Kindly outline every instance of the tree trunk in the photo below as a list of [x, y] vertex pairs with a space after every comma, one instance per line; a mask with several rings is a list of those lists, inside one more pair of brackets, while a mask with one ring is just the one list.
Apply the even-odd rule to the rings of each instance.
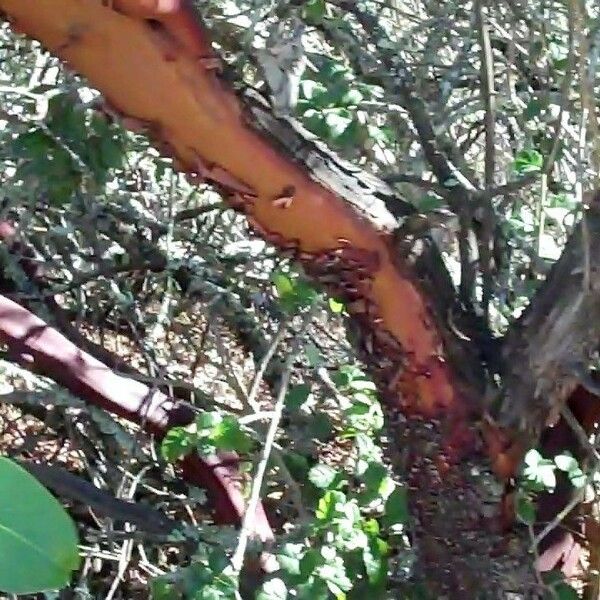
[[[499, 517], [504, 485], [493, 475], [514, 476], [524, 448], [536, 438], [552, 407], [562, 403], [575, 386], [569, 373], [558, 370], [558, 385], [529, 411], [530, 399], [539, 399], [538, 381], [547, 381], [550, 370], [533, 368], [520, 375], [521, 361], [535, 365], [535, 347], [522, 348], [523, 332], [540, 323], [527, 317], [508, 339], [505, 363], [508, 384], [502, 422], [519, 425], [513, 430], [502, 430], [487, 411], [486, 376], [477, 324], [462, 311], [438, 251], [429, 238], [411, 230], [413, 209], [377, 178], [341, 160], [304, 133], [292, 120], [274, 118], [262, 99], [250, 91], [239, 98], [220, 75], [208, 35], [194, 12], [181, 1], [165, 12], [156, 0], [114, 0], [107, 6], [97, 0], [0, 0], [0, 8], [14, 28], [40, 41], [102, 92], [112, 111], [122, 115], [125, 125], [145, 130], [163, 152], [175, 158], [177, 167], [195, 180], [213, 183], [232, 207], [246, 215], [253, 231], [299, 261], [314, 280], [345, 302], [359, 335], [357, 349], [373, 376], [386, 409], [391, 442], [390, 455], [397, 473], [409, 483], [412, 514], [411, 534], [418, 558], [415, 574], [433, 598], [535, 598], [542, 593], [524, 530], [500, 531]], [[575, 331], [573, 336], [587, 339], [582, 352], [572, 354], [582, 360], [598, 331]], [[576, 310], [597, 314], [598, 301], [587, 293]], [[564, 322], [569, 327], [584, 314], [580, 313]], [[600, 244], [591, 247], [594, 262]], [[558, 305], [567, 314], [567, 304]]]

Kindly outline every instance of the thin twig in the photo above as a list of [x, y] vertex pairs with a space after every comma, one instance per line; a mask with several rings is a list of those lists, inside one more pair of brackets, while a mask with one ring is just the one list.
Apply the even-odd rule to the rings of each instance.
[[260, 362], [257, 370], [249, 393], [248, 392], [247, 403], [256, 414], [260, 411], [260, 406], [256, 400], [260, 386], [267, 368], [277, 349], [284, 337], [288, 325], [287, 321], [283, 320], [280, 325], [276, 334], [272, 342], [265, 353]]
[[312, 319], [314, 313], [314, 309], [307, 313], [303, 321], [303, 325], [287, 358], [281, 379], [279, 390], [273, 411], [273, 417], [266, 435], [262, 453], [254, 476], [249, 500], [244, 514], [238, 543], [231, 560], [234, 574], [239, 574], [243, 565], [245, 553], [250, 535], [254, 528], [254, 520], [260, 497], [262, 487], [272, 449], [282, 415], [286, 396], [296, 355], [302, 342], [302, 332]]
[[[494, 69], [493, 57], [486, 12], [482, 0], [477, 0], [475, 4], [475, 19], [477, 24], [481, 51], [480, 68], [482, 87], [482, 92], [485, 108], [485, 114], [484, 118], [485, 132], [484, 183], [486, 190], [494, 185], [495, 167], [495, 131], [496, 111]], [[482, 211], [481, 230], [478, 235], [479, 239], [480, 269], [482, 276], [482, 308], [487, 320], [490, 302], [492, 298], [493, 280], [492, 268], [493, 260], [493, 241], [495, 214], [490, 198], [488, 198]]]

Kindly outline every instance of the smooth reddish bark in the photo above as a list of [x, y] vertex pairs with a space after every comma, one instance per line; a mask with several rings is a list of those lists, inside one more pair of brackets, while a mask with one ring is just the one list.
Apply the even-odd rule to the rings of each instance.
[[[86, 401], [143, 426], [149, 432], [160, 438], [173, 426], [190, 424], [194, 420], [195, 412], [190, 405], [176, 401], [157, 390], [153, 390], [142, 383], [115, 373], [101, 362], [81, 350], [61, 334], [29, 311], [3, 296], [0, 296], [0, 339], [7, 344], [11, 355], [29, 369], [49, 377]], [[219, 456], [201, 457], [195, 454], [188, 455], [181, 463], [183, 477], [190, 483], [207, 489], [215, 514], [215, 520], [220, 523], [238, 524], [244, 512], [245, 502], [241, 491], [237, 469], [238, 459], [235, 454], [227, 453]], [[255, 531], [264, 541], [272, 539], [273, 534], [263, 509], [260, 505], [256, 512]]]

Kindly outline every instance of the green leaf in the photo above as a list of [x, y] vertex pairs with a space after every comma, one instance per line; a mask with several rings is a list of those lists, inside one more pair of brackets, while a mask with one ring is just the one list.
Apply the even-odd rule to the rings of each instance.
[[354, 106], [359, 104], [363, 101], [364, 97], [362, 93], [356, 88], [350, 88], [344, 95], [341, 100], [344, 105], [349, 106]]
[[344, 508], [347, 502], [346, 495], [342, 492], [334, 490], [328, 490], [319, 501], [315, 514], [316, 518], [321, 521], [327, 523], [333, 521], [336, 517], [343, 516]]
[[322, 20], [326, 13], [326, 4], [325, 0], [308, 0], [303, 7], [303, 16], [305, 20], [314, 25], [319, 24]]
[[384, 487], [384, 483], [388, 476], [387, 470], [384, 465], [378, 462], [370, 462], [364, 472], [362, 473], [361, 478], [365, 485], [369, 493], [367, 497], [371, 500], [380, 495]]
[[384, 584], [387, 574], [387, 557], [389, 550], [388, 544], [380, 538], [370, 538], [368, 545], [363, 548], [363, 559], [367, 575], [370, 583], [379, 586]]
[[[348, 387], [352, 389], [352, 390], [365, 392], [372, 391], [376, 391], [376, 386], [373, 381], [366, 379], [360, 378], [356, 378], [349, 382]], [[364, 395], [357, 398], [362, 400], [368, 403], [372, 403], [375, 399]]]
[[332, 438], [333, 432], [333, 427], [329, 417], [326, 413], [318, 412], [313, 416], [308, 425], [308, 433], [310, 437], [314, 437], [320, 441], [325, 441]]
[[544, 460], [543, 456], [540, 453], [537, 449], [530, 449], [526, 454], [524, 458], [524, 462], [527, 466], [534, 467]]
[[575, 590], [565, 581], [564, 574], [558, 570], [554, 570], [542, 573], [543, 581], [554, 593], [553, 598], [561, 600], [576, 600], [580, 597]]
[[321, 365], [323, 361], [323, 359], [319, 350], [312, 342], [305, 345], [304, 351], [309, 363], [311, 367], [315, 368]]
[[557, 468], [562, 471], [568, 473], [573, 471], [579, 468], [578, 460], [569, 453], [564, 453], [566, 454], [561, 454], [554, 457], [554, 462]]
[[286, 543], [283, 547], [281, 551], [276, 557], [281, 569], [290, 575], [301, 575], [301, 561], [306, 549], [303, 544]]
[[325, 561], [317, 567], [315, 575], [325, 581], [330, 591], [339, 599], [346, 598], [344, 593], [352, 589], [352, 582], [347, 576], [343, 559], [338, 555], [335, 548], [328, 546], [321, 547], [321, 553]]
[[556, 466], [554, 462], [547, 459], [541, 458], [538, 460], [535, 455], [532, 455], [529, 464], [527, 464], [523, 471], [523, 475], [529, 484], [531, 484], [532, 489], [547, 489], [551, 490], [555, 488], [556, 484], [556, 473], [555, 475]]
[[535, 506], [531, 499], [524, 494], [519, 494], [516, 500], [516, 510], [517, 516], [521, 522], [527, 525], [532, 525], [535, 521], [536, 515]]
[[294, 479], [301, 480], [306, 479], [310, 466], [307, 458], [299, 453], [290, 451], [283, 454], [284, 461]]
[[408, 520], [409, 513], [407, 493], [406, 488], [402, 486], [398, 486], [388, 497], [385, 504], [385, 512], [382, 518], [382, 524], [388, 528], [405, 524]]
[[212, 548], [209, 555], [208, 560], [208, 565], [211, 570], [215, 573], [221, 573], [229, 566], [230, 562], [228, 557], [223, 548]]
[[120, 140], [108, 134], [101, 138], [100, 142], [101, 158], [102, 156], [103, 166], [107, 169], [122, 167], [124, 152]]
[[330, 135], [335, 138], [336, 138], [342, 135], [353, 120], [344, 116], [338, 112], [331, 112], [326, 115], [325, 120], [330, 130]]
[[571, 483], [575, 488], [580, 489], [586, 485], [587, 478], [584, 472], [579, 468], [577, 468], [569, 472], [569, 479]]
[[446, 208], [446, 203], [445, 199], [433, 194], [426, 194], [417, 200], [417, 207], [419, 211], [424, 213], [432, 211], [439, 209]]
[[166, 461], [170, 462], [174, 462], [186, 455], [192, 452], [195, 448], [198, 440], [196, 432], [184, 427], [174, 427], [167, 432], [161, 443], [161, 454]]
[[568, 584], [563, 582], [555, 587], [554, 590], [555, 591], [557, 600], [578, 600], [580, 597], [576, 590]]
[[281, 272], [277, 272], [272, 275], [272, 280], [279, 298], [284, 298], [293, 295], [294, 291], [294, 286], [292, 280], [289, 276]]
[[309, 472], [308, 478], [318, 489], [328, 489], [335, 480], [338, 474], [336, 470], [324, 464], [319, 464], [312, 468]]
[[158, 577], [150, 581], [151, 600], [181, 600], [182, 596], [182, 592], [178, 590], [175, 582], [171, 581], [166, 577]]
[[329, 600], [330, 597], [326, 583], [320, 579], [313, 577], [309, 577], [307, 583], [297, 587], [298, 600]]
[[288, 391], [286, 395], [285, 404], [286, 408], [292, 411], [296, 411], [300, 409], [303, 404], [309, 399], [311, 389], [309, 385], [303, 383], [292, 386]]
[[325, 561], [321, 553], [317, 549], [311, 548], [306, 551], [304, 555], [300, 561], [300, 574], [306, 579], [313, 574], [316, 569]]
[[208, 431], [212, 430], [223, 420], [223, 416], [219, 412], [215, 411], [207, 412], [209, 411], [202, 411], [196, 418], [196, 424], [199, 431], [202, 432], [203, 430]]
[[215, 426], [209, 438], [214, 442], [215, 447], [222, 450], [233, 450], [242, 453], [246, 453], [250, 451], [252, 447], [252, 440], [241, 428], [239, 421], [234, 417], [229, 415], [224, 417], [222, 421]]
[[345, 307], [343, 303], [339, 302], [333, 298], [329, 298], [328, 302], [330, 310], [335, 314], [341, 314], [343, 311]]
[[564, 71], [566, 68], [568, 64], [568, 60], [565, 56], [564, 58], [558, 58], [553, 61], [555, 69], [559, 71]]
[[261, 589], [256, 596], [256, 600], [286, 600], [288, 596], [287, 588], [283, 580], [277, 578], [273, 578], [264, 583]]
[[543, 109], [547, 108], [547, 101], [541, 98], [532, 98], [527, 105], [523, 112], [523, 118], [528, 121], [540, 115]]
[[37, 129], [18, 136], [11, 145], [18, 163], [16, 178], [32, 182], [38, 192], [42, 192], [48, 195], [50, 202], [56, 205], [65, 205], [70, 199], [72, 194], [81, 182], [81, 175], [77, 170], [68, 152], [43, 131]]
[[307, 282], [296, 275], [276, 271], [270, 276], [273, 283], [282, 307], [286, 312], [293, 313], [304, 307], [309, 306], [314, 302], [318, 295], [315, 289]]
[[520, 151], [515, 158], [514, 168], [517, 173], [522, 174], [530, 173], [539, 171], [543, 165], [543, 157], [537, 150], [531, 149]]
[[78, 540], [75, 526], [66, 512], [54, 497], [29, 473], [9, 459], [1, 457], [0, 464], [0, 590], [6, 594], [30, 594], [62, 588], [69, 583], [73, 570], [77, 569], [80, 561], [77, 546]]
[[326, 94], [327, 88], [322, 84], [314, 80], [308, 79], [304, 79], [300, 85], [302, 96], [308, 100], [311, 100], [318, 95]]

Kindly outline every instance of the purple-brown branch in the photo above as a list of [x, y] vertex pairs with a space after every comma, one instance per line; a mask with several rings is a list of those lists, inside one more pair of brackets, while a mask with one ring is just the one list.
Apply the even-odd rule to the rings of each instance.
[[[162, 438], [171, 427], [190, 424], [196, 416], [192, 405], [177, 401], [137, 381], [117, 374], [101, 362], [79, 348], [60, 333], [35, 315], [6, 297], [0, 295], [0, 339], [8, 345], [9, 354], [28, 369], [49, 377], [89, 403], [139, 424], [148, 432]], [[202, 457], [196, 454], [191, 454], [181, 461], [183, 477], [191, 484], [206, 488], [214, 508], [216, 523], [237, 524], [244, 512], [245, 502], [240, 488], [236, 454]], [[258, 506], [255, 521], [255, 533], [264, 541], [273, 539], [273, 534], [262, 506]]]

